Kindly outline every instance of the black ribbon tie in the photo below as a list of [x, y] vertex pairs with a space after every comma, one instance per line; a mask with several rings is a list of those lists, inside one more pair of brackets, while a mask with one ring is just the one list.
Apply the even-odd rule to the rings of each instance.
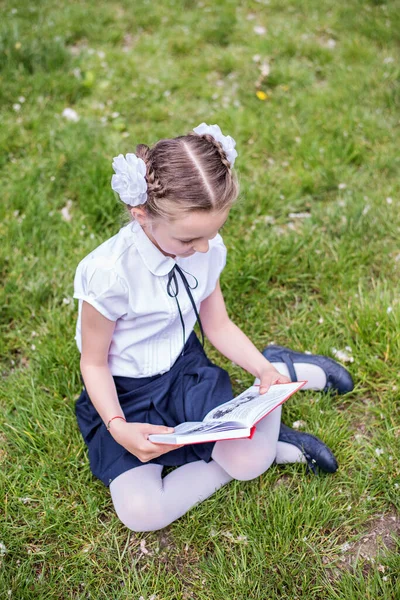
[[198, 288], [198, 281], [195, 276], [185, 272], [189, 275], [194, 278], [195, 282], [196, 282], [194, 286], [190, 286], [182, 269], [176, 264], [168, 274], [167, 292], [170, 297], [175, 298], [177, 305], [181, 323], [183, 332], [183, 349], [181, 354], [184, 355], [185, 337], [185, 326], [183, 317], [179, 303], [178, 298], [179, 289], [178, 280], [176, 272], [178, 272], [181, 278], [195, 312], [196, 318], [200, 328], [202, 339], [202, 344], [204, 348], [204, 333], [199, 314], [194, 299], [190, 290]]

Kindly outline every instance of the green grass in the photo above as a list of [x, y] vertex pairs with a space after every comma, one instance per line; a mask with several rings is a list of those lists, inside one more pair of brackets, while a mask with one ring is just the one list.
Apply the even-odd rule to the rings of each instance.
[[[2, 201], [0, 207], [1, 330], [0, 435], [0, 597], [22, 600], [68, 599], [147, 600], [271, 599], [390, 600], [400, 597], [398, 537], [399, 525], [400, 253], [400, 198], [398, 138], [400, 86], [399, 2], [349, 0], [221, 1], [84, 1], [30, 3], [20, 0], [0, 3], [0, 162]], [[341, 468], [334, 476], [315, 478], [306, 475], [303, 465], [275, 466], [254, 482], [233, 482], [162, 532], [135, 534], [126, 529], [114, 514], [108, 490], [91, 475], [86, 450], [75, 421], [74, 402], [80, 392], [79, 355], [74, 339], [77, 310], [72, 300], [74, 271], [82, 257], [117, 231], [124, 219], [110, 187], [112, 156], [134, 150], [135, 145], [183, 134], [205, 120], [236, 139], [239, 155], [235, 163], [242, 191], [223, 233], [229, 254], [221, 282], [229, 314], [261, 350], [269, 341], [331, 356], [333, 348], [351, 347], [354, 360], [349, 366], [356, 384], [353, 392], [343, 398], [305, 391], [284, 406], [284, 422], [304, 420], [309, 431], [323, 438], [336, 453]], [[230, 372], [236, 392], [250, 384], [253, 378], [208, 347], [209, 356]], [[360, 550], [360, 543], [377, 533], [376, 546], [367, 553]], [[61, 116], [65, 107], [75, 108], [80, 118], [76, 124]], [[261, 62], [269, 62], [270, 73], [257, 89]], [[72, 220], [64, 221], [60, 210], [68, 204]], [[254, 33], [255, 25], [267, 28], [264, 36]], [[265, 102], [255, 95], [258, 89], [268, 94]], [[296, 219], [289, 214], [306, 212], [311, 216]]]

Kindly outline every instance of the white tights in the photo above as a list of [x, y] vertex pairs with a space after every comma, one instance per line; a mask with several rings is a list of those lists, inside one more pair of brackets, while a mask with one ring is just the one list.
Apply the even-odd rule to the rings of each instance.
[[275, 460], [277, 464], [299, 462], [306, 462], [303, 454], [296, 446], [278, 441], [280, 427], [281, 407], [278, 407], [258, 423], [253, 439], [224, 440], [215, 443], [211, 461], [207, 463], [201, 460], [180, 466], [162, 478], [163, 465], [147, 464], [126, 471], [111, 482], [110, 491], [115, 510], [122, 523], [132, 530], [138, 532], [158, 530], [165, 527], [183, 515], [192, 507], [210, 496], [221, 487], [233, 479], [242, 480], [251, 480], [265, 472]]

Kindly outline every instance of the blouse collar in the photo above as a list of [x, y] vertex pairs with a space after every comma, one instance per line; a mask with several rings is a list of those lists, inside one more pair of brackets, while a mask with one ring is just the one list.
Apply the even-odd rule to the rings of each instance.
[[148, 237], [143, 229], [137, 221], [133, 221], [130, 225], [131, 231], [135, 233], [136, 247], [143, 262], [152, 274], [158, 276], [164, 276], [168, 274], [177, 262], [171, 257], [165, 256]]

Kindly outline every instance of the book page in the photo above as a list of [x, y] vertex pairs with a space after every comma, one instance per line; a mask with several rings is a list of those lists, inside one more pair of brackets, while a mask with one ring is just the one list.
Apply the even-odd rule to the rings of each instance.
[[300, 387], [298, 382], [293, 382], [286, 384], [280, 384], [272, 385], [266, 394], [259, 395], [259, 386], [253, 386], [232, 400], [223, 404], [209, 412], [204, 418], [204, 422], [212, 420], [221, 420], [238, 421], [249, 427], [259, 420], [261, 417], [280, 404], [287, 397]]
[[198, 434], [210, 432], [215, 431], [223, 431], [225, 430], [241, 428], [242, 426], [240, 423], [234, 422], [214, 421], [209, 422], [187, 422], [180, 424], [174, 428], [174, 433], [170, 435], [185, 435]]

